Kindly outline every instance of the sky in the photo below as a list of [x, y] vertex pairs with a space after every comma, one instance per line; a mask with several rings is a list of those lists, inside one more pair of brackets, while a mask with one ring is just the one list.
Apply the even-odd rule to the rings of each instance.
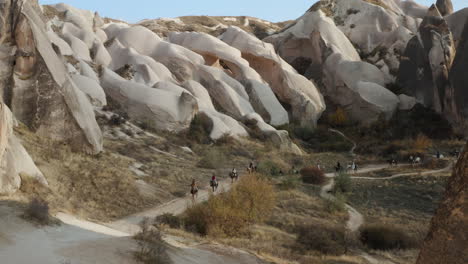
[[[82, 9], [97, 11], [103, 16], [127, 21], [133, 23], [145, 19], [149, 19], [163, 17], [175, 17], [191, 15], [226, 16], [249, 16], [261, 18], [269, 21], [276, 22], [295, 19], [302, 15], [317, 0], [130, 0], [38, 0], [42, 4], [50, 4], [63, 2]], [[452, 0], [456, 10], [468, 7], [468, 0]], [[428, 6], [437, 1], [435, 0], [417, 0], [417, 2]]]

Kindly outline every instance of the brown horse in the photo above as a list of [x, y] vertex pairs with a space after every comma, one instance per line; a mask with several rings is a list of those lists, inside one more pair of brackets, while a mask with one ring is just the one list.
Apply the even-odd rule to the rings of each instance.
[[192, 196], [192, 201], [195, 202], [196, 197], [197, 199], [198, 193], [198, 187], [195, 179], [193, 179], [191, 185], [190, 184], [191, 189], [190, 192]]

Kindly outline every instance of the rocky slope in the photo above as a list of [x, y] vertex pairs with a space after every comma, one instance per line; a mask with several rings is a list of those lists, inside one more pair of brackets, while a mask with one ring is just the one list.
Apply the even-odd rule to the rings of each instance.
[[451, 263], [455, 264], [468, 262], [467, 240], [466, 225], [468, 221], [467, 217], [468, 211], [467, 191], [468, 189], [468, 151], [465, 147], [465, 151], [461, 156], [454, 170], [453, 175], [449, 181], [445, 196], [435, 216], [432, 221], [432, 225], [428, 236], [424, 244], [417, 263], [420, 264]]
[[[463, 85], [467, 35], [458, 22], [466, 20], [468, 13], [462, 10], [453, 14], [450, 0], [440, 1], [429, 9], [410, 1], [388, 0], [323, 0], [316, 3], [301, 17], [286, 26], [248, 17], [184, 17], [176, 19], [146, 20], [134, 25], [100, 17], [99, 14], [62, 4], [40, 7], [35, 0], [11, 0], [2, 2], [0, 50], [0, 87], [4, 109], [12, 109], [11, 125], [3, 125], [3, 148], [7, 148], [14, 119], [40, 135], [71, 145], [75, 149], [94, 154], [101, 152], [103, 137], [94, 112], [110, 111], [104, 116], [111, 117], [113, 112], [129, 117], [130, 121], [161, 131], [177, 133], [188, 129], [194, 117], [203, 112], [210, 121], [210, 138], [215, 141], [226, 135], [239, 138], [258, 132], [283, 150], [298, 153], [302, 152], [291, 140], [287, 132], [275, 128], [293, 123], [305, 127], [315, 127], [326, 108], [342, 107], [353, 121], [368, 124], [383, 116], [390, 118], [397, 109], [410, 109], [418, 102], [426, 104], [455, 121], [461, 120], [467, 111]], [[404, 85], [403, 93], [386, 89], [396, 81]], [[19, 187], [17, 177], [12, 185]], [[2, 165], [4, 171], [12, 167]]]

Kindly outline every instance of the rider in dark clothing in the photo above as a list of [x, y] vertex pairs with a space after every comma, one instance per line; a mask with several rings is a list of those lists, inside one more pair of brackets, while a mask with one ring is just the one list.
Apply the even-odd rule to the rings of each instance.
[[336, 168], [335, 166], [336, 172], [337, 172], [341, 171], [342, 167], [341, 168], [341, 163], [339, 162], [337, 162]]

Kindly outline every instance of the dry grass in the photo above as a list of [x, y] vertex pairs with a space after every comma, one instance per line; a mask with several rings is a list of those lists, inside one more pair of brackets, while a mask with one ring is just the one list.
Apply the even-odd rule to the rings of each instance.
[[22, 193], [28, 196], [41, 198], [49, 204], [51, 211], [64, 210], [79, 216], [92, 218], [103, 221], [121, 217], [141, 210], [147, 207], [154, 201], [141, 196], [135, 185], [135, 176], [129, 169], [131, 160], [122, 156], [106, 152], [96, 156], [89, 156], [84, 154], [72, 152], [68, 146], [38, 137], [24, 128], [18, 128], [16, 132], [20, 135], [26, 148], [36, 162], [39, 168], [44, 174], [50, 184], [48, 189], [23, 176]]
[[275, 192], [272, 185], [266, 180], [257, 175], [249, 175], [241, 178], [237, 185], [231, 191], [215, 196], [210, 197], [207, 203], [197, 205], [187, 210], [184, 217], [184, 221], [187, 228], [203, 235], [235, 237], [244, 232], [252, 225], [264, 221], [270, 214], [275, 203]]

